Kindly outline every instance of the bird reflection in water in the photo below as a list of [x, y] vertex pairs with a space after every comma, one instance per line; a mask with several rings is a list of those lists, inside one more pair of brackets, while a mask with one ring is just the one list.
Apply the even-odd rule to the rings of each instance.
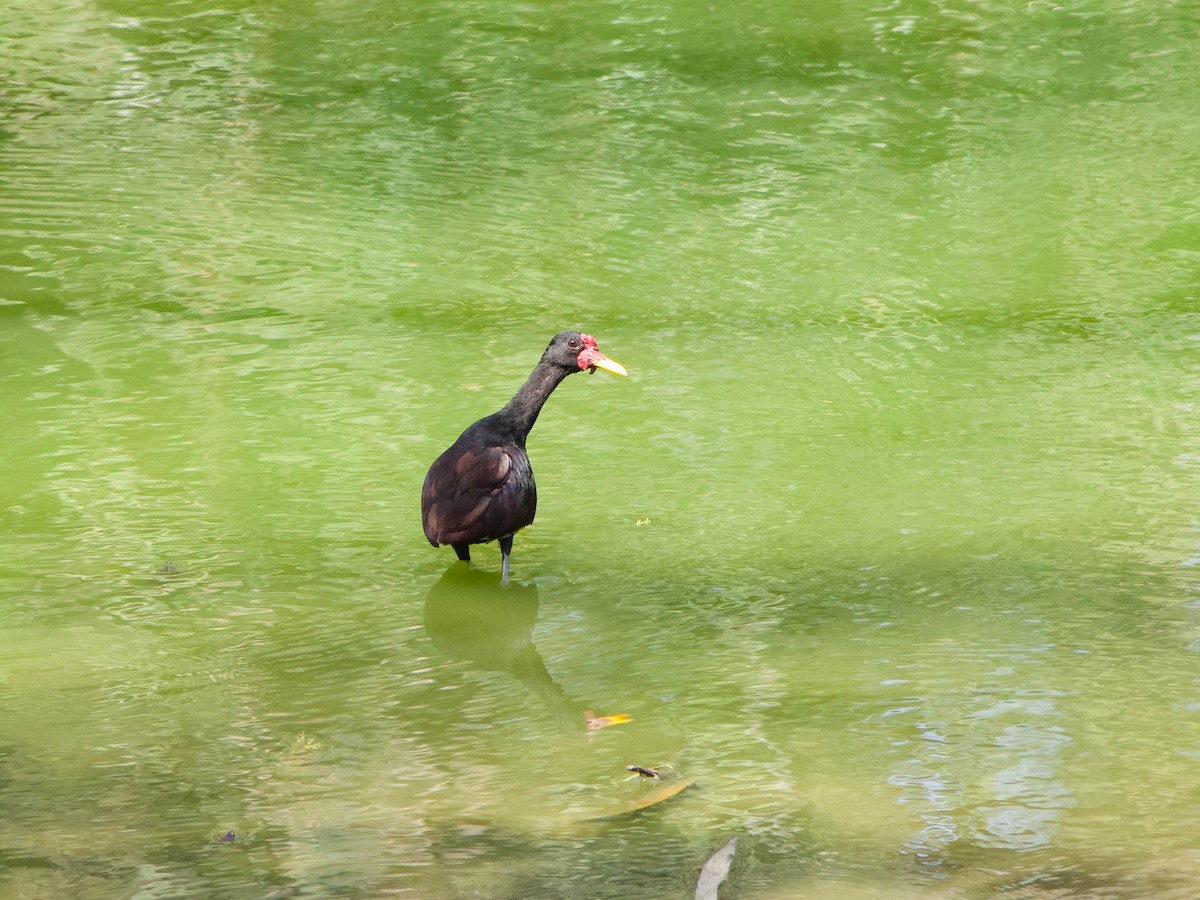
[[[426, 630], [436, 647], [448, 657], [484, 671], [500, 671], [508, 673], [539, 698], [564, 732], [593, 732], [595, 721], [588, 704], [570, 698], [552, 678], [534, 644], [532, 634], [539, 608], [538, 588], [534, 583], [502, 585], [501, 574], [473, 569], [455, 562], [430, 590], [425, 603], [424, 622]], [[609, 716], [613, 724], [629, 720], [629, 716]]]

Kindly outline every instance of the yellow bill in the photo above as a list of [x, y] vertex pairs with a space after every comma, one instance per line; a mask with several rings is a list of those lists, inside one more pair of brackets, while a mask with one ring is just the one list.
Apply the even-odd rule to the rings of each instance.
[[599, 356], [591, 359], [591, 369], [599, 368], [617, 375], [624, 376], [628, 375], [627, 370], [620, 364], [614, 360], [604, 356]]

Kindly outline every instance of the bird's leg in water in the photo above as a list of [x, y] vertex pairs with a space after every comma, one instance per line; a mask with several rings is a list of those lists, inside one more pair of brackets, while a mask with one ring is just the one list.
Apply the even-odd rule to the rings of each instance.
[[509, 581], [510, 564], [509, 560], [514, 536], [510, 535], [499, 539], [499, 545], [502, 552], [502, 585], [507, 585]]
[[459, 560], [469, 562], [470, 558], [469, 545], [464, 543], [460, 544], [452, 544]]

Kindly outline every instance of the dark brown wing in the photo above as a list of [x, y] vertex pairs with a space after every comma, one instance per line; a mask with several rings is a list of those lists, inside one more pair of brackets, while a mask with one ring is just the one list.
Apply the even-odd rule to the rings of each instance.
[[460, 441], [443, 453], [432, 465], [426, 477], [422, 492], [422, 514], [425, 534], [431, 544], [481, 543], [509, 535], [532, 522], [536, 504], [536, 491], [527, 457], [522, 449], [514, 445], [488, 446]]

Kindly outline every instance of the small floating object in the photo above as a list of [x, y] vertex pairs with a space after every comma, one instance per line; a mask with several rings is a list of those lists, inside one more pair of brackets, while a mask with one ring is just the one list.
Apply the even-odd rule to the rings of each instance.
[[673, 773], [675, 767], [670, 764], [661, 764], [654, 767], [645, 767], [634, 765], [626, 765], [625, 770], [632, 773], [626, 780], [633, 780], [640, 777], [640, 778], [652, 780], [660, 780], [668, 776], [668, 773]]
[[226, 832], [219, 838], [219, 842], [226, 843], [234, 843], [237, 839], [237, 834], [231, 830]]
[[677, 795], [694, 783], [692, 779], [673, 782], [662, 787], [633, 801], [620, 805], [615, 811], [597, 816], [590, 817], [589, 821], [599, 821], [613, 819], [632, 814], [656, 805]]
[[647, 779], [659, 780], [662, 776], [660, 772], [654, 768], [650, 768], [633, 765], [626, 765], [626, 770]]
[[595, 716], [591, 710], [587, 710], [584, 714], [587, 729], [590, 731], [597, 731], [615, 725], [627, 723], [632, 720], [632, 716], [625, 714], [616, 714], [609, 716]]
[[727, 878], [736, 850], [737, 839], [735, 835], [721, 848], [708, 859], [701, 869], [695, 893], [695, 900], [717, 900], [719, 886]]

